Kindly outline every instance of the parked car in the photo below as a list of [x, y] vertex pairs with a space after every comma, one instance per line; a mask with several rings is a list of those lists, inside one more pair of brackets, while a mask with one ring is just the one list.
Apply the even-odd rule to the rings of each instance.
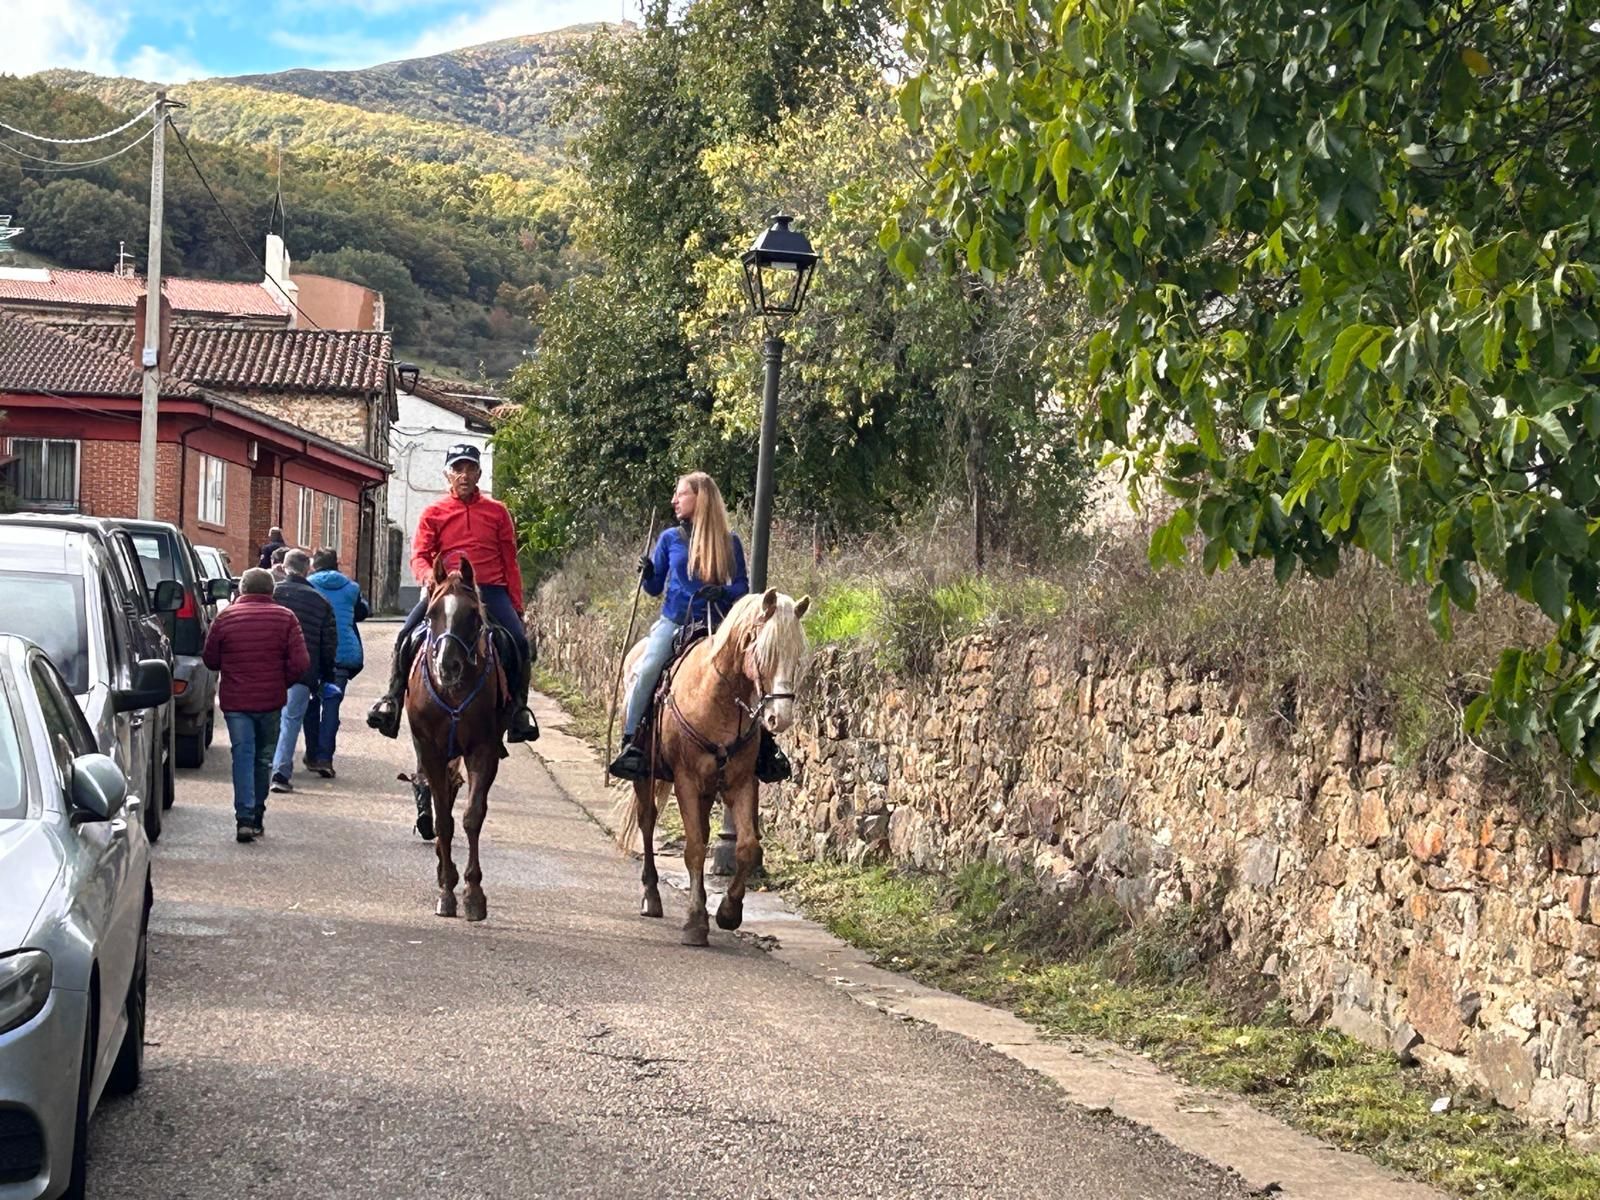
[[[116, 596], [117, 576], [107, 554], [93, 537], [78, 531], [13, 523], [0, 524], [0, 633], [20, 635], [37, 644], [51, 657], [78, 703], [101, 752], [113, 758], [128, 777], [128, 812], [138, 812], [150, 842], [158, 840], [162, 825], [162, 753], [156, 709], [170, 698], [170, 693], [149, 709], [119, 709], [113, 699], [132, 688], [146, 661], [156, 663], [171, 676], [171, 669], [159, 658], [142, 658], [124, 607]], [[153, 604], [158, 612], [176, 609], [181, 599], [179, 586], [171, 582], [157, 589]]]
[[[0, 524], [17, 524], [80, 532], [100, 543], [115, 574], [114, 598], [121, 602], [130, 623], [136, 658], [160, 658], [172, 667], [172, 649], [162, 614], [155, 611], [131, 534], [106, 519], [78, 515], [29, 513], [0, 516]], [[171, 700], [159, 709], [156, 741], [162, 753], [160, 799], [162, 809], [170, 808], [175, 800], [175, 716]]]
[[208, 580], [213, 583], [219, 580], [225, 581], [228, 585], [228, 595], [222, 596], [213, 591], [213, 599], [217, 613], [221, 613], [238, 593], [238, 579], [231, 569], [231, 560], [227, 552], [218, 547], [196, 544], [194, 549]]
[[[103, 1094], [129, 1092], [140, 1084], [145, 1026], [148, 922], [152, 901], [149, 848], [122, 768], [101, 751], [61, 672], [38, 646], [13, 635], [0, 635], [0, 1200], [85, 1195], [88, 1121]], [[114, 689], [109, 704], [123, 713], [151, 709], [170, 696], [171, 673], [163, 662], [145, 659], [130, 687]]]
[[202, 766], [214, 733], [217, 678], [200, 657], [215, 611], [212, 601], [217, 594], [208, 582], [188, 536], [171, 523], [118, 518], [112, 522], [130, 533], [151, 596], [163, 582], [175, 582], [181, 586], [181, 605], [165, 616], [173, 653], [176, 762], [179, 767], [192, 768]]

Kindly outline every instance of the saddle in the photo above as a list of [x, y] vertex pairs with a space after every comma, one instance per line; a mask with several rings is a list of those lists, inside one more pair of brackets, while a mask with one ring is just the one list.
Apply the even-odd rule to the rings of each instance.
[[[689, 650], [700, 641], [710, 636], [711, 630], [705, 622], [693, 622], [682, 627], [674, 639], [672, 656], [659, 674], [651, 700], [642, 718], [636, 735], [638, 744], [651, 747], [650, 754], [654, 756], [654, 734], [660, 715], [665, 709], [676, 673]], [[655, 778], [669, 783], [672, 778], [670, 767], [664, 762], [656, 762]]]

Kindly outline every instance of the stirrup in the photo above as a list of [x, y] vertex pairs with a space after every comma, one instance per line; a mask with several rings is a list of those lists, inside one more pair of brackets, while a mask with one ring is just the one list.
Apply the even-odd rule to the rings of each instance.
[[514, 743], [537, 741], [540, 735], [540, 730], [536, 719], [526, 706], [512, 713], [508, 724], [506, 741]]
[[398, 738], [401, 714], [401, 705], [390, 697], [382, 697], [367, 714], [367, 726], [376, 730], [383, 736], [392, 739]]

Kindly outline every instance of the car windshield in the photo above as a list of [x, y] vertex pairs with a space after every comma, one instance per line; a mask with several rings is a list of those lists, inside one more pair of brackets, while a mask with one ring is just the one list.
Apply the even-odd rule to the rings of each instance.
[[169, 540], [159, 534], [134, 532], [131, 536], [138, 555], [147, 588], [153, 591], [159, 582], [178, 578], [175, 568]]
[[83, 580], [79, 575], [17, 572], [3, 572], [0, 576], [0, 631], [26, 637], [40, 646], [51, 658], [75, 695], [88, 692], [89, 670]]
[[27, 816], [27, 797], [19, 740], [11, 706], [0, 690], [0, 819], [15, 819]]

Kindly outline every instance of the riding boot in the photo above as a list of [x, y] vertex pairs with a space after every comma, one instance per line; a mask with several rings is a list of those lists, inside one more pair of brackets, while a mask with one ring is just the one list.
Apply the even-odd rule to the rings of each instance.
[[624, 741], [620, 752], [608, 768], [608, 773], [615, 778], [627, 781], [641, 781], [649, 778], [649, 766], [646, 760], [638, 733], [631, 735], [624, 735]]
[[755, 771], [758, 781], [764, 783], [775, 783], [785, 781], [791, 777], [792, 769], [789, 761], [771, 733], [763, 728], [760, 733]]
[[419, 771], [412, 781], [417, 812], [417, 818], [414, 829], [423, 840], [432, 841], [435, 837], [435, 831], [431, 792], [428, 784]]
[[528, 697], [531, 671], [524, 665], [519, 665], [515, 678], [508, 682], [512, 693], [511, 708], [506, 740], [513, 743], [536, 741], [540, 735], [539, 727], [528, 706]]
[[418, 647], [417, 639], [408, 637], [397, 645], [394, 653], [391, 674], [387, 692], [374, 704], [367, 717], [367, 724], [389, 739], [397, 738], [399, 731], [403, 699]]

